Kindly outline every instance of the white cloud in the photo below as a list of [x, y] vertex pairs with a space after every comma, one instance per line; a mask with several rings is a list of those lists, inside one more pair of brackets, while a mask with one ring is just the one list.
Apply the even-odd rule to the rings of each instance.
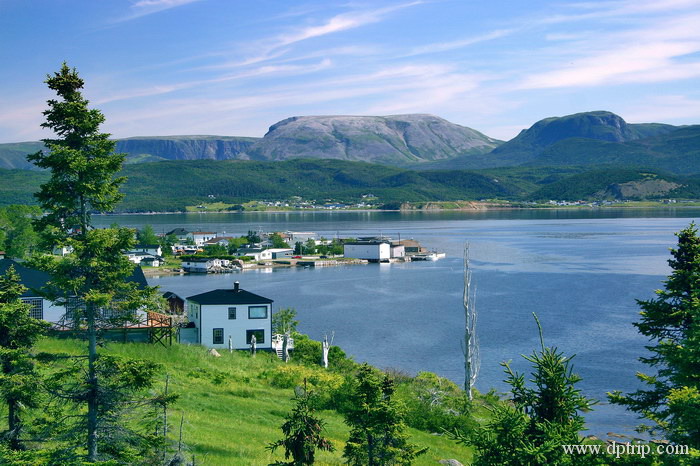
[[417, 47], [409, 51], [404, 57], [408, 57], [417, 55], [430, 54], [459, 49], [479, 43], [496, 39], [507, 36], [516, 31], [513, 29], [500, 29], [478, 36], [458, 40], [447, 42], [429, 44], [424, 46]]
[[177, 7], [196, 2], [201, 0], [140, 0], [133, 3], [130, 8], [130, 13], [120, 18], [117, 18], [114, 22], [120, 22], [132, 20], [138, 18], [163, 11]]

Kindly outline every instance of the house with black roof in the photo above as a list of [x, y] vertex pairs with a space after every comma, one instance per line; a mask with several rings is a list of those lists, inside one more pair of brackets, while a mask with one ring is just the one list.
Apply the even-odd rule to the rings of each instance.
[[6, 258], [0, 259], [0, 275], [5, 275], [7, 271], [10, 267], [14, 267], [15, 272], [19, 275], [21, 284], [26, 288], [20, 299], [25, 303], [30, 305], [30, 315], [35, 318], [44, 320], [54, 323], [58, 322], [64, 317], [66, 310], [65, 305], [55, 304], [41, 295], [40, 291], [46, 287], [51, 278], [49, 274], [41, 271], [26, 267], [19, 263]]
[[233, 288], [214, 290], [188, 297], [186, 303], [187, 313], [190, 323], [194, 324], [195, 343], [214, 348], [228, 348], [230, 339], [232, 348], [237, 349], [247, 349], [254, 335], [257, 347], [261, 349], [271, 349], [272, 300], [240, 288], [239, 282], [235, 282]]
[[[53, 324], [65, 324], [65, 316], [72, 306], [79, 305], [74, 298], [69, 297], [53, 302], [43, 296], [42, 290], [45, 290], [48, 284], [51, 279], [50, 275], [42, 271], [27, 267], [22, 264], [10, 259], [0, 259], [0, 275], [4, 275], [10, 267], [13, 267], [19, 276], [21, 284], [27, 288], [20, 299], [31, 306], [30, 315], [38, 319], [42, 319]], [[139, 289], [145, 289], [148, 285], [147, 281], [140, 267], [135, 267], [131, 276], [125, 280], [136, 283]]]

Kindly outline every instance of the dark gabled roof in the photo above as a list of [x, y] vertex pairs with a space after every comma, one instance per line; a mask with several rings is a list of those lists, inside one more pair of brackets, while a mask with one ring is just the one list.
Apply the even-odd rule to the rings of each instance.
[[134, 269], [132, 275], [125, 279], [128, 282], [133, 282], [137, 284], [139, 289], [144, 289], [149, 286], [141, 267], [137, 265]]
[[26, 267], [10, 259], [0, 259], [0, 274], [4, 275], [10, 267], [14, 266], [15, 271], [19, 274], [21, 282], [27, 289], [22, 295], [22, 297], [34, 297], [39, 296], [38, 290], [44, 288], [50, 279], [50, 275], [44, 272]]
[[194, 301], [202, 305], [235, 304], [270, 304], [274, 302], [272, 300], [241, 289], [234, 291], [234, 289], [218, 289], [188, 297], [187, 300]]
[[183, 300], [180, 296], [175, 293], [170, 291], [166, 291], [166, 292], [162, 294], [163, 298], [166, 299], [175, 298], [181, 300]]
[[[14, 265], [16, 271], [20, 277], [22, 285], [29, 289], [21, 296], [28, 297], [40, 296], [38, 292], [42, 290], [51, 279], [50, 275], [44, 272], [34, 269], [26, 267], [10, 259], [0, 259], [0, 274], [5, 274], [10, 267]], [[147, 281], [140, 266], [136, 266], [131, 276], [126, 279], [127, 282], [132, 282], [137, 284], [139, 289], [145, 289], [148, 285]]]
[[176, 228], [166, 233], [166, 235], [172, 235], [170, 234], [177, 235], [185, 235], [189, 234], [189, 231], [183, 228]]

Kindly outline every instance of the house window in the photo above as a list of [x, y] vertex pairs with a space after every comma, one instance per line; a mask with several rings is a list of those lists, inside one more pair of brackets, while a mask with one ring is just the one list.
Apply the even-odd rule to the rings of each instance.
[[30, 306], [30, 317], [37, 319], [43, 319], [43, 298], [27, 298], [21, 300]]
[[213, 344], [223, 344], [224, 340], [224, 329], [222, 328], [214, 328], [213, 331]]
[[268, 310], [267, 306], [250, 306], [248, 309], [248, 315], [249, 319], [267, 319], [268, 315]]
[[66, 320], [73, 320], [80, 319], [84, 314], [85, 307], [84, 303], [81, 298], [75, 297], [68, 297], [66, 301], [66, 312], [65, 316]]
[[246, 333], [246, 344], [250, 344], [252, 335], [253, 336], [254, 334], [256, 339], [256, 344], [261, 344], [265, 343], [264, 338], [264, 330], [260, 329], [262, 330], [247, 330]]
[[229, 307], [228, 310], [228, 319], [231, 320], [235, 320], [236, 318], [236, 307]]

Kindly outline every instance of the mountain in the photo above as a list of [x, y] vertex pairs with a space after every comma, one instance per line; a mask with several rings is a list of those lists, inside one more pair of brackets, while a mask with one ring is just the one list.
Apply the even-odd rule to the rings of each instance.
[[267, 134], [251, 148], [248, 154], [251, 159], [262, 160], [285, 160], [295, 158], [321, 158], [368, 162], [399, 166], [430, 161], [448, 159], [463, 155], [488, 153], [502, 142], [469, 128], [454, 124], [436, 116], [423, 114], [388, 116], [305, 116], [288, 118], [271, 126]]
[[[245, 152], [261, 138], [247, 137], [212, 136], [193, 136], [136, 137], [117, 140], [116, 151], [127, 153], [126, 163], [140, 163], [167, 160], [196, 160], [205, 159], [218, 160], [241, 159], [247, 158]], [[26, 161], [26, 155], [45, 148], [40, 141], [15, 143], [0, 144], [0, 168], [13, 169], [37, 169], [34, 165]]]
[[443, 162], [436, 162], [413, 168], [428, 169], [473, 169], [516, 166], [590, 166], [603, 165], [623, 167], [637, 167], [656, 168], [674, 173], [683, 174], [700, 172], [700, 126], [679, 127], [657, 123], [639, 124], [628, 124], [619, 116], [609, 112], [597, 111], [543, 119], [511, 140], [494, 149], [491, 153], [467, 157], [459, 157]]
[[127, 153], [128, 157], [127, 161], [133, 163], [137, 161], [141, 162], [163, 160], [199, 160], [203, 159], [220, 160], [225, 160], [246, 158], [244, 155], [260, 138], [244, 137], [214, 136], [198, 136], [139, 137], [135, 137], [117, 140], [117, 151]]

